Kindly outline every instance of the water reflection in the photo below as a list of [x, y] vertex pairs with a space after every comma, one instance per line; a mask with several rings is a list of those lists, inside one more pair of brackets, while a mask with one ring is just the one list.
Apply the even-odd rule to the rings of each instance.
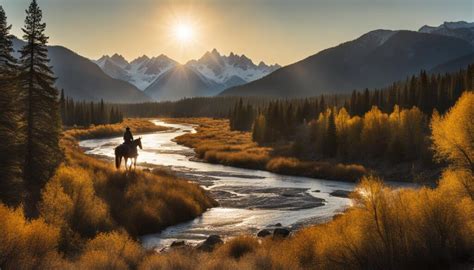
[[[303, 177], [299, 177], [279, 175], [263, 171], [244, 169], [193, 161], [189, 161], [193, 154], [193, 150], [173, 142], [174, 138], [188, 132], [196, 132], [192, 125], [184, 124], [169, 124], [159, 120], [154, 120], [156, 124], [173, 128], [174, 130], [142, 135], [143, 150], [141, 150], [138, 161], [147, 164], [168, 166], [180, 174], [200, 183], [220, 202], [221, 206], [209, 210], [199, 217], [189, 222], [170, 227], [160, 233], [142, 237], [143, 245], [148, 248], [161, 248], [168, 245], [176, 239], [183, 239], [191, 243], [203, 240], [210, 234], [218, 234], [224, 237], [229, 237], [245, 233], [254, 233], [258, 230], [272, 224], [280, 223], [284, 226], [295, 228], [328, 220], [337, 212], [342, 210], [350, 204], [350, 199], [329, 196], [333, 190], [352, 190], [355, 186], [350, 183], [312, 179]], [[86, 153], [111, 158], [113, 157], [113, 147], [121, 143], [122, 137], [117, 138], [86, 140], [80, 142], [80, 146], [86, 149]]]

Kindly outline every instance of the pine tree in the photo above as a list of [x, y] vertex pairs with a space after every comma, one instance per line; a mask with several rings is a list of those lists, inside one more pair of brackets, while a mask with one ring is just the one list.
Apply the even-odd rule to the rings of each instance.
[[64, 89], [61, 90], [60, 99], [60, 113], [62, 122], [64, 125], [67, 121], [66, 110], [66, 101], [64, 93]]
[[99, 124], [105, 124], [107, 122], [106, 118], [105, 107], [103, 99], [101, 99], [99, 107]]
[[16, 206], [21, 202], [23, 195], [23, 186], [21, 176], [21, 158], [22, 160], [20, 145], [22, 137], [19, 135], [20, 113], [18, 104], [17, 65], [16, 59], [12, 56], [13, 48], [12, 40], [14, 36], [10, 35], [11, 25], [7, 25], [7, 18], [2, 6], [0, 6], [0, 138], [2, 138], [0, 145], [0, 170], [1, 174], [0, 183], [0, 201], [11, 206]]
[[46, 26], [42, 21], [42, 12], [36, 1], [32, 1], [26, 13], [25, 25], [23, 29], [26, 45], [21, 49], [19, 82], [25, 109], [25, 134], [26, 138], [24, 168], [24, 178], [27, 190], [27, 196], [25, 208], [26, 212], [29, 216], [37, 216], [37, 203], [40, 198], [40, 190], [52, 175], [60, 160], [61, 154], [59, 147], [60, 126], [58, 90], [53, 86], [55, 81], [49, 62], [46, 45], [49, 38], [44, 33]]
[[337, 136], [336, 129], [335, 116], [336, 110], [334, 107], [329, 114], [325, 137], [324, 150], [324, 155], [328, 157], [334, 157], [337, 150]]

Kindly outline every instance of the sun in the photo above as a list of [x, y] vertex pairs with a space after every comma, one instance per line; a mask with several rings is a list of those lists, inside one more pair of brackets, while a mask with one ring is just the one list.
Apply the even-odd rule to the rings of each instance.
[[174, 35], [176, 39], [176, 40], [182, 44], [187, 44], [193, 41], [194, 36], [195, 32], [193, 28], [190, 24], [184, 23], [180, 23], [174, 26]]

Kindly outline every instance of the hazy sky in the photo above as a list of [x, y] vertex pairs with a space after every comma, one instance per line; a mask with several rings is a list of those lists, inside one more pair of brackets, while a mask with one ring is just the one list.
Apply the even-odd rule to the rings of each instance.
[[[246, 55], [256, 62], [262, 60], [268, 63], [288, 64], [304, 58], [321, 50], [355, 38], [371, 30], [380, 29], [403, 29], [416, 30], [424, 24], [438, 25], [445, 21], [474, 21], [474, 0], [298, 0], [186, 0], [163, 1], [159, 0], [37, 0], [43, 12], [51, 44], [63, 45], [84, 56], [95, 59], [104, 54], [120, 53], [129, 60], [142, 55], [155, 56], [163, 53], [182, 63], [201, 56], [205, 51], [216, 48], [222, 53], [233, 52]], [[26, 8], [31, 0], [0, 0], [7, 14], [9, 23], [13, 24], [13, 33], [20, 36]], [[184, 25], [191, 36], [180, 39], [175, 35], [177, 25]]]

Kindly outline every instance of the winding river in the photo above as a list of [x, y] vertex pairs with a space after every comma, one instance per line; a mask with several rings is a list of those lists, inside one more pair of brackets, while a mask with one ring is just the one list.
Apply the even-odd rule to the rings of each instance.
[[[260, 229], [280, 223], [282, 226], [294, 229], [310, 224], [325, 222], [352, 203], [349, 199], [329, 195], [336, 190], [343, 190], [350, 191], [355, 187], [352, 183], [323, 180], [301, 177], [280, 175], [264, 171], [238, 168], [195, 161], [191, 160], [194, 154], [193, 149], [174, 143], [173, 138], [189, 132], [196, 132], [193, 125], [185, 124], [171, 124], [158, 120], [154, 120], [155, 124], [172, 128], [166, 131], [142, 135], [143, 150], [140, 150], [139, 160], [142, 166], [160, 165], [169, 167], [179, 175], [195, 181], [210, 192], [220, 205], [207, 211], [201, 216], [188, 222], [169, 227], [160, 233], [143, 236], [141, 240], [145, 248], [154, 248], [158, 250], [169, 245], [176, 240], [184, 240], [191, 244], [202, 241], [212, 234], [216, 234], [226, 238], [241, 234], [255, 233]], [[122, 137], [113, 138], [85, 140], [80, 142], [80, 146], [85, 149], [85, 153], [106, 158], [113, 158], [113, 148], [122, 142]]]

